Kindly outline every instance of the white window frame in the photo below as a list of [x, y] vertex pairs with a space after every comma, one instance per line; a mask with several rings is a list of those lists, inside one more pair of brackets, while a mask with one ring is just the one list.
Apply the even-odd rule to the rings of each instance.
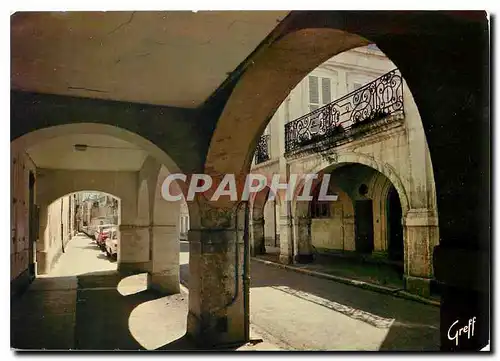
[[[338, 95], [338, 71], [319, 69], [321, 70], [316, 70], [307, 76], [306, 96], [308, 113], [309, 112], [313, 111], [312, 107], [317, 106], [318, 109], [332, 102], [337, 99]], [[310, 77], [316, 77], [318, 83], [317, 87], [318, 95], [318, 103], [312, 103], [311, 98]], [[324, 99], [324, 79], [329, 80], [330, 90], [330, 99]]]

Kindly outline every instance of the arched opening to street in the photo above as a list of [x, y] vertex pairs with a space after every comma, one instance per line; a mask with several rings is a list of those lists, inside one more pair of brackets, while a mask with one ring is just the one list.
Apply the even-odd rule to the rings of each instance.
[[396, 189], [391, 184], [387, 197], [387, 216], [388, 222], [387, 226], [388, 242], [388, 255], [391, 260], [402, 261], [404, 256], [404, 245], [402, 221], [402, 217], [403, 217], [401, 205]]
[[[449, 316], [443, 316], [443, 324], [481, 314], [479, 323], [487, 324], [490, 317], [479, 309], [488, 309], [489, 282], [486, 258], [489, 252], [488, 163], [488, 29], [487, 14], [478, 12], [292, 12], [263, 13], [237, 12], [159, 13], [152, 12], [78, 13], [15, 13], [12, 18], [11, 141], [26, 137], [13, 153], [11, 180], [14, 189], [11, 210], [18, 215], [11, 229], [11, 286], [28, 285], [36, 273], [32, 206], [84, 189], [98, 189], [117, 196], [134, 215], [121, 221], [120, 235], [129, 247], [119, 251], [118, 272], [146, 272], [154, 289], [176, 293], [178, 257], [172, 257], [179, 220], [158, 221], [156, 202], [159, 169], [164, 165], [170, 172], [201, 173], [221, 177], [226, 174], [245, 175], [252, 170], [252, 157], [264, 134], [271, 151], [256, 156], [255, 167], [279, 166], [271, 172], [284, 175], [316, 173], [334, 164], [362, 164], [386, 176], [398, 193], [403, 222], [401, 238], [397, 225], [399, 214], [395, 193], [378, 195], [388, 203], [377, 211], [387, 221], [385, 230], [376, 231], [376, 200], [369, 197], [370, 183], [357, 186], [358, 199], [335, 183], [353, 202], [353, 243], [363, 256], [375, 256], [379, 239], [386, 238], [386, 255], [378, 255], [399, 263], [403, 241], [404, 288], [385, 295], [342, 289], [335, 283], [321, 283], [261, 267], [261, 278], [248, 274], [249, 218], [239, 216], [237, 201], [213, 201], [200, 197], [189, 204], [189, 244], [190, 288], [187, 333], [206, 347], [249, 341], [248, 313], [269, 318], [276, 334], [284, 332], [286, 319], [294, 343], [309, 349], [346, 349], [421, 349], [454, 348], [446, 336], [437, 341], [438, 315], [430, 309], [399, 305], [392, 295], [410, 293], [428, 298], [434, 277], [442, 281]], [[280, 269], [305, 268], [313, 256], [310, 227], [320, 227], [329, 208], [324, 205], [304, 207], [305, 214], [296, 215], [289, 201], [279, 203]], [[310, 74], [331, 57], [375, 45], [399, 68], [373, 71], [367, 84], [358, 77], [360, 62], [334, 76], [330, 66]], [[304, 289], [315, 295], [307, 300], [321, 305], [329, 297], [332, 313], [312, 313], [297, 305]], [[72, 157], [117, 145], [116, 140], [93, 137], [102, 134], [127, 142], [92, 161]], [[272, 307], [265, 303], [267, 285], [289, 293]], [[287, 98], [297, 86], [306, 112], [285, 105]], [[135, 169], [104, 170], [108, 153]], [[68, 335], [68, 344], [81, 348], [105, 345], [85, 343], [81, 335]], [[309, 330], [327, 330], [329, 334], [306, 340], [292, 336], [307, 334]], [[50, 146], [35, 152], [28, 149], [55, 140], [53, 153]], [[378, 331], [364, 326], [374, 319], [384, 322]], [[136, 145], [148, 154], [138, 166]], [[272, 128], [274, 113], [286, 121]], [[50, 136], [46, 139], [30, 139], [38, 131]], [[355, 317], [360, 309], [367, 312], [360, 324]], [[255, 288], [262, 289], [260, 313]], [[69, 141], [72, 133], [91, 137]], [[60, 193], [50, 195], [46, 182]], [[343, 94], [339, 93], [339, 83], [347, 85]], [[322, 328], [323, 322], [341, 327]], [[95, 128], [81, 121], [99, 122]], [[115, 344], [115, 348], [126, 348], [131, 345]], [[248, 303], [251, 282], [253, 300]]]
[[45, 209], [40, 210], [41, 219], [39, 225], [40, 236], [36, 244], [37, 248], [35, 262], [37, 266], [37, 276], [52, 278], [74, 276], [103, 271], [117, 271], [116, 261], [118, 257], [120, 238], [119, 229], [121, 217], [120, 199], [109, 194], [96, 191], [88, 190], [69, 194], [51, 202]]
[[267, 185], [252, 197], [250, 204], [251, 211], [249, 213], [250, 220], [249, 224], [250, 242], [250, 251], [252, 255], [266, 254], [267, 253], [279, 255], [279, 229], [278, 225], [279, 219], [279, 215], [278, 211], [280, 202], [278, 195], [272, 191]]
[[[270, 327], [269, 319], [280, 316], [284, 325], [291, 316], [293, 307], [287, 307], [288, 313], [284, 314], [270, 299], [264, 299], [265, 291], [255, 289], [269, 286], [295, 294], [304, 293], [309, 298], [328, 303], [340, 298], [306, 285], [294, 283], [292, 273], [286, 281], [281, 274], [274, 280], [269, 279], [260, 261], [271, 262], [276, 266], [288, 265], [296, 269], [320, 273], [327, 278], [348, 280], [354, 284], [367, 284], [396, 292], [413, 289], [408, 280], [415, 268], [426, 269], [426, 283], [432, 282], [432, 265], [429, 259], [420, 257], [417, 249], [422, 242], [429, 242], [431, 248], [438, 243], [436, 223], [422, 221], [418, 227], [413, 227], [414, 208], [437, 215], [435, 189], [430, 157], [420, 115], [406, 82], [397, 68], [374, 43], [341, 52], [327, 60], [311, 71], [290, 90], [271, 116], [264, 120], [259, 129], [265, 128], [258, 139], [251, 165], [251, 173], [265, 174], [269, 180], [273, 174], [280, 174], [282, 181], [291, 179], [293, 175], [317, 174], [318, 178], [311, 189], [312, 201], [297, 200], [304, 183], [299, 184], [293, 200], [282, 204], [276, 203], [280, 246], [277, 252], [269, 252], [263, 240], [267, 219], [255, 210], [256, 204], [268, 206], [263, 200], [270, 190], [266, 188], [258, 194], [252, 208], [250, 235], [252, 254], [259, 263], [252, 261], [251, 316], [255, 323]], [[325, 193], [336, 196], [335, 200], [320, 200], [321, 180], [326, 174], [331, 178]], [[275, 76], [278, 80], [287, 72], [281, 67]], [[422, 160], [416, 165], [409, 166], [411, 158]], [[357, 311], [371, 313], [372, 309], [366, 307]], [[343, 298], [345, 305], [356, 305]]]
[[[393, 287], [394, 290], [404, 288], [404, 268], [405, 250], [409, 246], [404, 243], [419, 241], [414, 239], [403, 240], [403, 214], [407, 214], [407, 208], [402, 212], [400, 197], [406, 198], [407, 191], [402, 187], [400, 195], [388, 177], [376, 170], [363, 164], [347, 163], [337, 163], [320, 170], [318, 176], [320, 180], [312, 189], [312, 201], [295, 201], [294, 217], [297, 221], [295, 234], [299, 235], [296, 263], [312, 263], [310, 267], [321, 269], [327, 273], [360, 281]], [[321, 200], [320, 193], [327, 189], [326, 194], [336, 198], [331, 200]], [[321, 180], [328, 179], [329, 183], [326, 187]], [[393, 188], [396, 195], [390, 198], [390, 193]]]
[[[23, 320], [31, 314], [17, 315], [13, 327], [13, 341], [17, 346], [39, 344], [49, 348], [80, 340], [78, 347], [84, 348], [107, 349], [109, 339], [118, 339], [122, 349], [159, 347], [173, 340], [158, 338], [143, 327], [146, 317], [137, 318], [137, 314], [160, 312], [176, 322], [186, 323], [187, 309], [183, 299], [188, 295], [180, 293], [181, 261], [187, 257], [181, 253], [180, 240], [185, 237], [189, 226], [189, 208], [186, 202], [167, 202], [162, 195], [162, 184], [170, 172], [165, 164], [178, 171], [167, 155], [141, 137], [117, 127], [92, 123], [62, 125], [35, 130], [11, 141], [14, 187], [28, 170], [31, 193], [26, 202], [20, 197], [20, 204], [30, 204], [29, 233], [33, 243], [32, 261], [35, 280], [26, 296], [15, 308], [28, 307], [37, 300], [36, 294], [48, 303], [42, 320]], [[23, 335], [23, 323], [34, 322], [41, 330], [59, 317], [61, 312], [72, 320], [68, 326], [68, 338], [51, 339], [49, 335], [37, 338]], [[176, 304], [176, 309], [158, 307], [166, 297]], [[15, 209], [13, 223], [23, 222], [21, 210]], [[107, 336], [94, 330], [106, 330], [115, 334]], [[20, 263], [13, 262], [12, 268], [23, 267]], [[63, 311], [59, 308], [60, 303], [68, 304]], [[13, 189], [16, 196], [22, 191]], [[179, 338], [182, 334], [169, 337]]]

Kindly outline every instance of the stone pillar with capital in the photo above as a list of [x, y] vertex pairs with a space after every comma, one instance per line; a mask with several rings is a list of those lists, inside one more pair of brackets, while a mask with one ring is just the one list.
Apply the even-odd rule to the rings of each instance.
[[410, 292], [427, 297], [430, 295], [430, 283], [433, 277], [433, 257], [432, 253], [434, 248], [439, 242], [439, 234], [437, 212], [427, 209], [410, 209], [407, 214], [404, 220], [404, 232], [405, 236], [404, 257], [404, 268], [405, 288]]
[[294, 261], [300, 263], [308, 263], [313, 261], [312, 241], [311, 236], [311, 219], [309, 216], [301, 217], [297, 216], [293, 218], [293, 225], [294, 237], [296, 240], [297, 247], [296, 254]]
[[179, 259], [180, 245], [179, 234], [177, 225], [174, 224], [170, 225], [153, 225], [149, 227], [151, 240], [151, 258], [148, 276], [148, 288], [154, 289], [165, 294], [174, 294], [180, 292], [179, 267]]
[[279, 259], [280, 263], [286, 264], [290, 264], [293, 262], [294, 254], [293, 233], [291, 211], [290, 213], [288, 202], [282, 202], [280, 205], [279, 229], [280, 229], [280, 254]]
[[36, 242], [36, 274], [47, 274], [50, 270], [50, 264], [47, 253], [49, 247], [48, 232], [46, 233], [47, 226], [48, 220], [48, 205], [44, 204], [40, 205], [38, 238]]
[[189, 294], [189, 310], [187, 324], [187, 333], [204, 347], [211, 347], [217, 345], [243, 343], [249, 340], [248, 298], [249, 292], [249, 255], [248, 228], [245, 236], [245, 212], [245, 206], [239, 207], [234, 203], [223, 207], [211, 204], [201, 206], [199, 222], [194, 222], [188, 232], [188, 240], [190, 245], [189, 262], [190, 274], [188, 282]]
[[148, 225], [123, 224], [119, 226], [118, 249], [118, 272], [132, 273], [147, 272], [149, 271], [150, 256], [150, 230]]
[[263, 217], [259, 217], [259, 218], [251, 220], [250, 225], [250, 245], [251, 255], [254, 256], [261, 254], [266, 254], [265, 246], [264, 227], [265, 222]]

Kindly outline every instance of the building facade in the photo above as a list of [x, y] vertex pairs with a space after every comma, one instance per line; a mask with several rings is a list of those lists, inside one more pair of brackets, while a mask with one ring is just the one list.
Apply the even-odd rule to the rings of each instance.
[[405, 82], [394, 65], [374, 44], [342, 53], [328, 60], [308, 74], [289, 94], [276, 111], [260, 139], [255, 154], [251, 172], [264, 174], [270, 179], [273, 174], [280, 174], [284, 180], [292, 175], [317, 174], [320, 180], [327, 173], [330, 177], [328, 193], [338, 196], [336, 201], [324, 202], [318, 201], [319, 184], [312, 183], [313, 200], [282, 202], [278, 194], [275, 200], [265, 201], [270, 189], [266, 189], [253, 201], [251, 227], [252, 253], [279, 252], [283, 263], [311, 261], [316, 253], [352, 253], [400, 264], [408, 290], [428, 294], [432, 271], [432, 250], [439, 242], [435, 186], [430, 155], [418, 110]]
[[32, 161], [23, 150], [13, 146], [11, 150], [11, 209], [10, 213], [11, 217], [11, 238], [10, 242], [11, 272], [11, 281], [14, 281], [11, 288], [11, 294], [28, 281], [36, 276], [34, 257], [37, 234], [37, 229], [33, 221], [36, 217], [36, 200], [34, 188], [35, 187], [36, 169]]
[[[74, 195], [69, 195], [58, 199], [49, 205], [43, 235], [44, 242], [37, 243], [36, 263], [37, 267], [37, 274], [45, 274], [51, 271], [61, 256], [65, 251], [68, 243], [75, 234], [75, 199]], [[44, 221], [41, 218], [40, 222]]]

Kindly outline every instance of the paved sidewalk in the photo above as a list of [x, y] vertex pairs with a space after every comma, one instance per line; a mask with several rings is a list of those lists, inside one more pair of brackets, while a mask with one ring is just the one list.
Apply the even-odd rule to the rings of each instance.
[[[88, 237], [78, 236], [73, 238], [51, 274], [37, 278], [22, 296], [11, 301], [11, 347], [18, 350], [153, 350], [164, 351], [201, 350], [185, 335], [188, 309], [188, 296], [185, 290], [179, 294], [166, 296], [147, 289], [147, 274], [125, 275], [119, 274], [116, 270], [116, 262], [109, 261]], [[273, 343], [266, 341], [251, 343], [232, 349], [241, 351], [276, 350], [281, 349]], [[251, 340], [265, 338], [258, 328], [251, 325]]]
[[[317, 277], [268, 264], [252, 259], [250, 266], [250, 321], [252, 326], [257, 326], [266, 339], [284, 350], [313, 351], [327, 350], [345, 351], [349, 350], [372, 351], [439, 351], [439, 308], [434, 306], [365, 289], [322, 277]], [[189, 274], [188, 270], [189, 246], [186, 242], [181, 242], [181, 281], [189, 287]]]
[[394, 266], [387, 264], [378, 264], [339, 256], [321, 255], [317, 255], [313, 263], [286, 265], [279, 262], [279, 254], [275, 253], [268, 253], [251, 258], [258, 262], [299, 272], [313, 276], [327, 279], [374, 291], [417, 301], [440, 307], [440, 299], [436, 295], [430, 298], [426, 298], [411, 294], [405, 291], [401, 272]]

